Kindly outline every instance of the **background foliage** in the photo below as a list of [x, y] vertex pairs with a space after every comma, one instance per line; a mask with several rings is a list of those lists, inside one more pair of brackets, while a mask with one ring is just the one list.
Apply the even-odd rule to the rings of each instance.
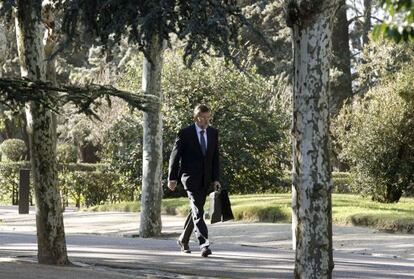
[[[168, 159], [177, 132], [182, 128], [193, 123], [192, 110], [198, 103], [205, 103], [209, 105], [213, 112], [212, 126], [219, 128], [221, 155], [222, 183], [236, 193], [278, 191], [281, 185], [282, 171], [289, 163], [289, 146], [286, 131], [289, 125], [287, 115], [276, 102], [269, 102], [272, 97], [272, 84], [260, 76], [252, 69], [243, 73], [219, 59], [205, 58], [209, 66], [196, 62], [190, 70], [182, 62], [177, 53], [169, 52], [165, 55], [165, 64], [163, 74], [164, 105], [163, 109], [164, 123], [164, 178], [167, 178]], [[138, 74], [139, 68], [132, 67], [124, 80], [124, 84], [131, 84], [132, 88], [139, 88], [140, 84], [138, 80], [134, 79]]]
[[355, 99], [353, 103], [343, 108], [334, 126], [334, 132], [342, 148], [341, 157], [349, 162], [354, 179], [353, 187], [362, 194], [371, 196], [373, 200], [384, 202], [398, 202], [403, 193], [412, 193], [414, 180], [414, 93], [413, 95], [414, 85], [412, 78], [414, 68], [412, 65], [403, 67], [397, 74], [383, 78], [381, 82], [370, 90], [363, 98]]

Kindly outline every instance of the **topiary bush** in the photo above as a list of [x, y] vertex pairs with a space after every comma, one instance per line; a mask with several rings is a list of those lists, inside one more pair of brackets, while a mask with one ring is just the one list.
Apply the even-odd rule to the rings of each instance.
[[26, 145], [24, 141], [20, 139], [7, 139], [0, 144], [0, 149], [3, 156], [5, 157], [6, 161], [22, 161], [27, 158], [27, 149]]

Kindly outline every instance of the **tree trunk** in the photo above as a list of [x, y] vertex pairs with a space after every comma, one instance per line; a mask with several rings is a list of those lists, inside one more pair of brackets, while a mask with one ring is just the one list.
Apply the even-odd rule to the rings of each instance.
[[99, 161], [99, 157], [97, 156], [97, 152], [99, 151], [98, 147], [94, 146], [92, 143], [88, 142], [87, 142], [83, 144], [79, 144], [77, 148], [78, 148], [78, 156], [80, 161], [84, 163], [96, 163]]
[[16, 187], [15, 183], [13, 183], [12, 190], [12, 205], [18, 205], [18, 198], [17, 185]]
[[380, 202], [389, 203], [397, 203], [400, 199], [402, 195], [403, 191], [399, 188], [394, 185], [390, 184], [389, 183], [386, 187], [386, 190], [384, 194], [381, 198]]
[[[30, 146], [32, 174], [37, 208], [36, 221], [37, 226], [38, 258], [39, 263], [64, 265], [69, 263], [66, 246], [61, 200], [57, 182], [56, 139], [56, 128], [52, 113], [43, 106], [31, 102], [26, 105], [26, 114]], [[43, 31], [41, 21], [41, 0], [19, 0], [17, 2], [16, 25], [17, 42], [22, 76], [34, 80], [46, 80], [46, 66], [43, 42]]]
[[2, 71], [3, 70], [1, 66], [5, 62], [4, 59], [6, 57], [7, 53], [8, 46], [7, 43], [8, 43], [6, 34], [6, 30], [3, 25], [4, 24], [0, 23], [0, 76], [1, 78], [3, 74]]
[[[26, 130], [27, 125], [27, 121], [25, 116], [25, 112], [26, 111], [22, 110], [22, 113], [18, 115], [20, 122], [20, 126], [21, 134], [26, 146], [27, 150], [30, 151], [29, 135], [27, 129]], [[27, 152], [27, 156], [25, 159], [25, 160], [30, 161], [30, 152]]]
[[[337, 73], [335, 78], [332, 78], [330, 84], [330, 111], [331, 117], [335, 117], [339, 112], [347, 98], [351, 98], [353, 94], [352, 89], [351, 64], [350, 62], [351, 58], [349, 43], [349, 27], [347, 17], [347, 6], [345, 0], [340, 0], [339, 7], [335, 17], [333, 28], [333, 34], [335, 34], [335, 38], [332, 42], [332, 63], [331, 68], [335, 68]], [[348, 170], [348, 166], [343, 162], [339, 160], [340, 147], [334, 145], [335, 140], [330, 141], [331, 161], [333, 168], [340, 171], [344, 171]]]
[[345, 0], [340, 0], [340, 6], [336, 14], [333, 27], [333, 34], [335, 34], [335, 38], [332, 42], [332, 68], [336, 68], [340, 75], [330, 84], [331, 99], [330, 97], [330, 108], [331, 116], [336, 116], [346, 99], [352, 97], [352, 88], [351, 65], [350, 61], [351, 57], [349, 43], [349, 32], [347, 16], [347, 6]]
[[8, 118], [5, 118], [4, 121], [4, 127], [5, 135], [5, 139], [8, 139], [17, 138], [16, 135], [15, 130], [16, 132], [15, 124], [13, 120]]
[[[331, 258], [330, 244], [331, 214], [330, 202], [332, 185], [329, 152], [329, 59], [331, 45], [331, 18], [335, 11], [336, 1], [306, 1], [289, 1], [288, 12], [288, 21], [293, 29], [294, 59], [293, 117], [292, 133], [293, 137], [293, 157], [292, 222], [296, 253], [294, 274], [294, 278], [331, 278], [332, 274], [333, 262]], [[297, 17], [289, 17], [295, 13]]]
[[362, 36], [363, 36], [362, 40], [363, 42], [363, 46], [367, 46], [365, 45], [369, 43], [369, 36], [368, 36], [372, 26], [371, 23], [372, 4], [372, 0], [364, 0], [364, 17], [363, 32]]
[[[49, 26], [55, 26], [54, 21], [55, 18], [53, 9], [51, 4], [47, 4], [43, 6], [42, 16], [42, 20], [45, 25], [48, 26], [46, 34], [47, 34], [45, 42], [44, 50], [45, 56], [47, 58], [51, 57], [55, 49], [57, 42], [57, 38], [55, 34], [55, 30]], [[55, 86], [57, 86], [56, 59], [46, 59], [46, 79]], [[65, 207], [68, 206], [67, 189], [62, 189], [59, 184], [57, 189], [60, 189], [61, 201], [62, 206], [62, 210], [65, 211]], [[50, 112], [52, 115], [52, 121], [53, 133], [56, 134], [57, 124], [57, 118], [56, 113]], [[55, 137], [55, 145], [56, 143], [56, 135]], [[66, 170], [61, 171], [65, 172]]]
[[162, 125], [161, 104], [162, 100], [161, 83], [162, 60], [163, 46], [162, 39], [155, 34], [151, 40], [151, 48], [144, 60], [143, 66], [142, 89], [146, 94], [154, 95], [160, 97], [160, 102], [153, 111], [144, 112], [143, 131], [143, 172], [141, 202], [140, 237], [152, 237], [160, 234], [162, 226], [161, 219], [161, 210], [162, 188], [161, 181], [162, 173], [161, 169], [162, 163]]

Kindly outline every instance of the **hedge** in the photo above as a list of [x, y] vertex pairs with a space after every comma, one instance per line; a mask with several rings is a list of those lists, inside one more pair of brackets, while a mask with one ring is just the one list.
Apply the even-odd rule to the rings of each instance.
[[[116, 202], [122, 200], [130, 200], [134, 198], [135, 192], [131, 193], [122, 187], [122, 183], [118, 174], [110, 171], [108, 165], [104, 164], [69, 163], [71, 164], [58, 164], [59, 176], [59, 183], [62, 195], [62, 202], [67, 206], [70, 199], [78, 206], [83, 204], [87, 206], [95, 205], [107, 202]], [[24, 161], [19, 162], [0, 162], [0, 203], [8, 203], [17, 204], [18, 200], [19, 170], [25, 168], [30, 169], [30, 162]], [[31, 192], [31, 200], [33, 200], [33, 186], [31, 180], [30, 184]]]

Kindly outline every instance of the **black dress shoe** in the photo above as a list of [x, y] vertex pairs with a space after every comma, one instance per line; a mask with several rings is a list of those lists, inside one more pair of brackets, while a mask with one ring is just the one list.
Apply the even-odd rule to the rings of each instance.
[[191, 253], [191, 251], [189, 247], [188, 243], [184, 243], [179, 240], [177, 240], [177, 244], [180, 246], [181, 252], [186, 253]]
[[212, 254], [212, 251], [207, 247], [203, 247], [205, 248], [202, 248], [201, 252], [201, 256], [203, 257], [207, 257]]

